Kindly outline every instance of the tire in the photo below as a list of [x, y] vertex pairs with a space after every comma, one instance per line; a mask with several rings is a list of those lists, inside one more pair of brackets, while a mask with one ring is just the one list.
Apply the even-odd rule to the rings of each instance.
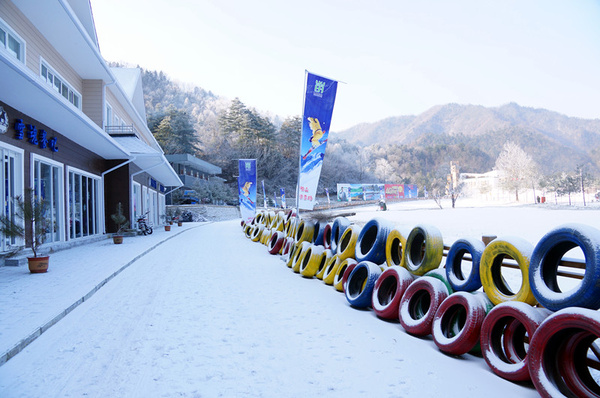
[[343, 260], [340, 259], [339, 255], [334, 255], [327, 264], [323, 274], [323, 279], [322, 277], [323, 282], [327, 285], [333, 285], [334, 279], [338, 269], [340, 266]]
[[382, 264], [386, 262], [386, 244], [387, 238], [392, 228], [392, 224], [386, 220], [378, 218], [374, 218], [366, 223], [359, 233], [355, 251], [355, 258], [358, 262], [369, 261], [378, 264]]
[[324, 226], [323, 239], [323, 246], [327, 249], [331, 249], [332, 225], [332, 223], [328, 223]]
[[292, 271], [299, 274], [301, 264], [304, 262], [306, 257], [310, 257], [312, 244], [307, 241], [300, 242], [299, 250], [295, 259], [292, 265]]
[[279, 231], [277, 231], [271, 235], [268, 246], [268, 252], [273, 255], [278, 254], [281, 250], [285, 240], [285, 236], [283, 232]]
[[153, 233], [153, 229], [152, 227], [148, 227], [147, 232], [148, 235], [151, 235]]
[[[481, 240], [473, 239], [459, 239], [452, 244], [448, 252], [445, 266], [447, 279], [454, 291], [464, 291], [471, 292], [480, 289], [482, 286], [480, 275], [480, 265], [481, 257], [485, 248], [485, 244]], [[461, 266], [465, 253], [469, 253], [472, 265], [469, 274], [465, 276]]]
[[340, 239], [338, 247], [337, 253], [341, 260], [348, 258], [355, 258], [356, 245], [359, 237], [360, 229], [357, 225], [353, 224], [346, 229]]
[[285, 233], [282, 232], [284, 235], [285, 240], [284, 243], [281, 253], [283, 256], [288, 255], [294, 243], [294, 242], [293, 238], [287, 237], [285, 237]]
[[332, 285], [336, 290], [341, 292], [345, 292], [345, 284], [347, 280], [349, 273], [355, 268], [358, 263], [355, 259], [351, 258], [345, 258], [340, 264], [336, 271]]
[[448, 281], [445, 270], [442, 268], [437, 268], [427, 272], [424, 276], [429, 276], [437, 279], [441, 281], [445, 285], [447, 289], [449, 294], [453, 294], [454, 290], [451, 285]]
[[324, 249], [324, 250], [319, 263], [317, 266], [317, 270], [315, 274], [315, 278], [323, 280], [323, 275], [328, 262], [329, 262], [333, 255], [330, 249]]
[[539, 394], [544, 397], [566, 396], [571, 397], [600, 397], [600, 388], [595, 380], [591, 377], [586, 360], [588, 348], [596, 339], [600, 338], [600, 312], [590, 309], [573, 307], [561, 310], [551, 315], [542, 322], [534, 334], [531, 340], [528, 353], [528, 366], [532, 381]]
[[331, 237], [331, 249], [334, 254], [336, 254], [338, 249], [339, 242], [342, 236], [345, 231], [351, 224], [349, 220], [344, 217], [336, 217], [333, 222], [332, 226]]
[[483, 301], [474, 294], [467, 292], [456, 292], [447, 297], [437, 309], [432, 325], [432, 334], [434, 342], [442, 352], [452, 355], [463, 355], [475, 348], [479, 341], [481, 326], [486, 316], [486, 307]]
[[[485, 249], [481, 257], [480, 270], [480, 275], [483, 288], [486, 294], [495, 305], [508, 301], [519, 301], [534, 305], [537, 303], [529, 284], [529, 261], [534, 247], [528, 242], [523, 239], [516, 237], [495, 238]], [[514, 293], [507, 284], [502, 275], [501, 270], [502, 262], [505, 256], [510, 257], [516, 261], [521, 272], [522, 280], [521, 286], [518, 292]]]
[[296, 242], [302, 242], [306, 241], [307, 242], [312, 243], [313, 236], [315, 228], [315, 224], [310, 221], [301, 219], [296, 230], [295, 236]]
[[[596, 310], [600, 308], [600, 255], [600, 230], [589, 226], [578, 224], [565, 224], [549, 232], [538, 242], [533, 252], [530, 267], [530, 278], [531, 288], [535, 297], [540, 304], [549, 309], [555, 311], [569, 307], [582, 307]], [[558, 285], [557, 277], [558, 263], [566, 252], [575, 247], [580, 247], [585, 257], [585, 269], [583, 278], [577, 287], [566, 292], [562, 292]]]
[[345, 292], [346, 298], [351, 306], [357, 308], [366, 308], [371, 307], [373, 291], [376, 281], [382, 273], [380, 266], [370, 261], [364, 261], [355, 265], [347, 278], [347, 282]]
[[314, 225], [313, 240], [313, 244], [320, 246], [323, 246], [323, 240], [324, 228], [326, 224], [321, 222], [315, 222]]
[[384, 270], [376, 282], [373, 290], [372, 299], [372, 307], [377, 316], [383, 319], [394, 320], [398, 319], [399, 305], [402, 296], [408, 287], [413, 282], [414, 277], [407, 269], [397, 266], [391, 266]]
[[537, 308], [522, 302], [505, 302], [494, 307], [488, 314], [481, 327], [481, 345], [482, 355], [492, 371], [499, 376], [508, 380], [517, 382], [530, 380], [528, 361], [527, 344], [543, 320], [551, 313], [547, 309]]
[[399, 229], [395, 228], [390, 231], [387, 237], [386, 242], [386, 262], [389, 267], [396, 266], [405, 267], [404, 251], [406, 247], [406, 234], [401, 232]]
[[435, 226], [429, 225], [419, 225], [411, 230], [406, 242], [406, 248], [404, 252], [405, 261], [405, 265], [408, 270], [415, 275], [423, 275], [430, 270], [438, 268], [441, 263], [443, 255], [443, 239], [440, 231]]
[[254, 242], [259, 242], [260, 238], [261, 237], [264, 230], [264, 225], [260, 224], [256, 226], [253, 231], [250, 239]]
[[439, 279], [427, 276], [423, 276], [415, 280], [406, 290], [399, 304], [399, 320], [403, 328], [410, 334], [418, 336], [425, 336], [431, 334], [431, 326], [438, 307], [449, 295], [447, 288]]
[[[329, 272], [331, 267], [336, 268], [338, 267], [340, 262], [339, 257], [335, 254], [333, 254], [326, 260], [325, 265], [316, 275], [317, 279], [323, 280], [326, 283], [324, 279], [326, 274], [328, 274], [328, 270]], [[329, 283], [330, 284], [333, 282]]]
[[302, 262], [300, 264], [299, 271], [301, 275], [308, 278], [312, 278], [316, 273], [321, 262], [324, 252], [324, 247], [312, 244], [307, 250], [307, 252], [303, 258]]

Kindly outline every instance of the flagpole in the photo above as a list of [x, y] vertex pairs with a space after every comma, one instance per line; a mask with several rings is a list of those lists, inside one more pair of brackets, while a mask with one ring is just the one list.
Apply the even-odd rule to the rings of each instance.
[[296, 227], [299, 219], [299, 207], [300, 185], [300, 180], [302, 161], [302, 134], [304, 119], [304, 112], [306, 96], [307, 80], [308, 71], [305, 69], [304, 85], [302, 97], [303, 98], [302, 103], [301, 119], [300, 132], [299, 131], [300, 136], [298, 154], [299, 154], [298, 159], [298, 174], [296, 190]]

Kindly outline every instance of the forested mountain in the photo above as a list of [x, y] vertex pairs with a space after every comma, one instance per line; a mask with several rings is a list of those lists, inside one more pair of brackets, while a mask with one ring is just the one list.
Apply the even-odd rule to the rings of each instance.
[[[492, 170], [505, 143], [512, 142], [522, 148], [537, 164], [541, 174], [573, 173], [581, 165], [594, 176], [600, 169], [600, 119], [590, 120], [570, 117], [546, 110], [529, 108], [511, 103], [500, 107], [488, 108], [482, 106], [450, 104], [436, 106], [419, 115], [390, 117], [375, 123], [364, 123], [340, 132], [331, 131], [319, 187], [319, 194], [326, 188], [335, 193], [336, 183], [411, 183], [426, 187], [448, 174], [450, 161], [458, 162], [461, 172], [486, 172]], [[299, 139], [301, 122], [299, 115], [283, 121], [264, 112], [248, 107], [238, 99], [229, 100], [198, 87], [176, 83], [161, 72], [143, 71], [143, 81], [149, 126], [166, 153], [191, 153], [222, 168], [222, 175], [235, 191], [238, 158], [256, 158], [258, 162], [258, 181], [264, 181], [269, 198], [281, 188], [294, 193], [297, 178]]]

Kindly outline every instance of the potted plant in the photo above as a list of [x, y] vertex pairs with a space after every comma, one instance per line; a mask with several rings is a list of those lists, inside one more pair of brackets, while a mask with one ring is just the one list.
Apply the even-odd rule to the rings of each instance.
[[166, 221], [169, 225], [173, 225], [173, 223], [174, 213], [172, 208], [167, 208], [166, 211]]
[[117, 226], [117, 232], [112, 236], [114, 244], [121, 244], [123, 241], [123, 234], [124, 230], [129, 226], [129, 222], [123, 213], [122, 204], [120, 201], [117, 205], [115, 213], [111, 214], [111, 218]]
[[20, 195], [14, 198], [15, 210], [14, 216], [0, 215], [0, 229], [5, 237], [18, 238], [22, 240], [25, 244], [24, 246], [18, 246], [11, 254], [12, 256], [25, 247], [30, 247], [33, 253], [33, 257], [28, 257], [28, 265], [31, 273], [42, 273], [47, 272], [49, 264], [49, 256], [40, 256], [39, 249], [44, 242], [50, 222], [46, 215], [47, 207], [47, 202], [40, 198], [36, 198], [31, 189], [26, 190], [24, 197]]
[[178, 207], [175, 212], [175, 216], [174, 218], [179, 226], [181, 227], [182, 225], [182, 217], [181, 219], [182, 212], [180, 208]]
[[169, 216], [167, 214], [163, 214], [162, 216], [161, 214], [161, 218], [165, 220], [165, 222], [164, 227], [165, 231], [170, 231], [171, 227], [171, 225], [169, 223]]

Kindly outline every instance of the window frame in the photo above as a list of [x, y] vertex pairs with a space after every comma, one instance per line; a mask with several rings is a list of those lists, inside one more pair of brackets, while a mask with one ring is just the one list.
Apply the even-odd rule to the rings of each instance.
[[[74, 89], [72, 85], [55, 70], [44, 58], [40, 57], [40, 79], [53, 89], [56, 92], [65, 100], [79, 110], [82, 110], [82, 96], [78, 91]], [[52, 79], [49, 79], [48, 75], [52, 75]]]
[[[0, 42], [0, 50], [8, 54], [24, 65], [26, 64], [26, 42], [13, 28], [0, 17], [0, 29], [5, 32], [6, 36], [4, 43]], [[17, 56], [9, 47], [9, 39], [12, 37], [14, 41], [18, 42], [20, 46], [19, 51]]]

